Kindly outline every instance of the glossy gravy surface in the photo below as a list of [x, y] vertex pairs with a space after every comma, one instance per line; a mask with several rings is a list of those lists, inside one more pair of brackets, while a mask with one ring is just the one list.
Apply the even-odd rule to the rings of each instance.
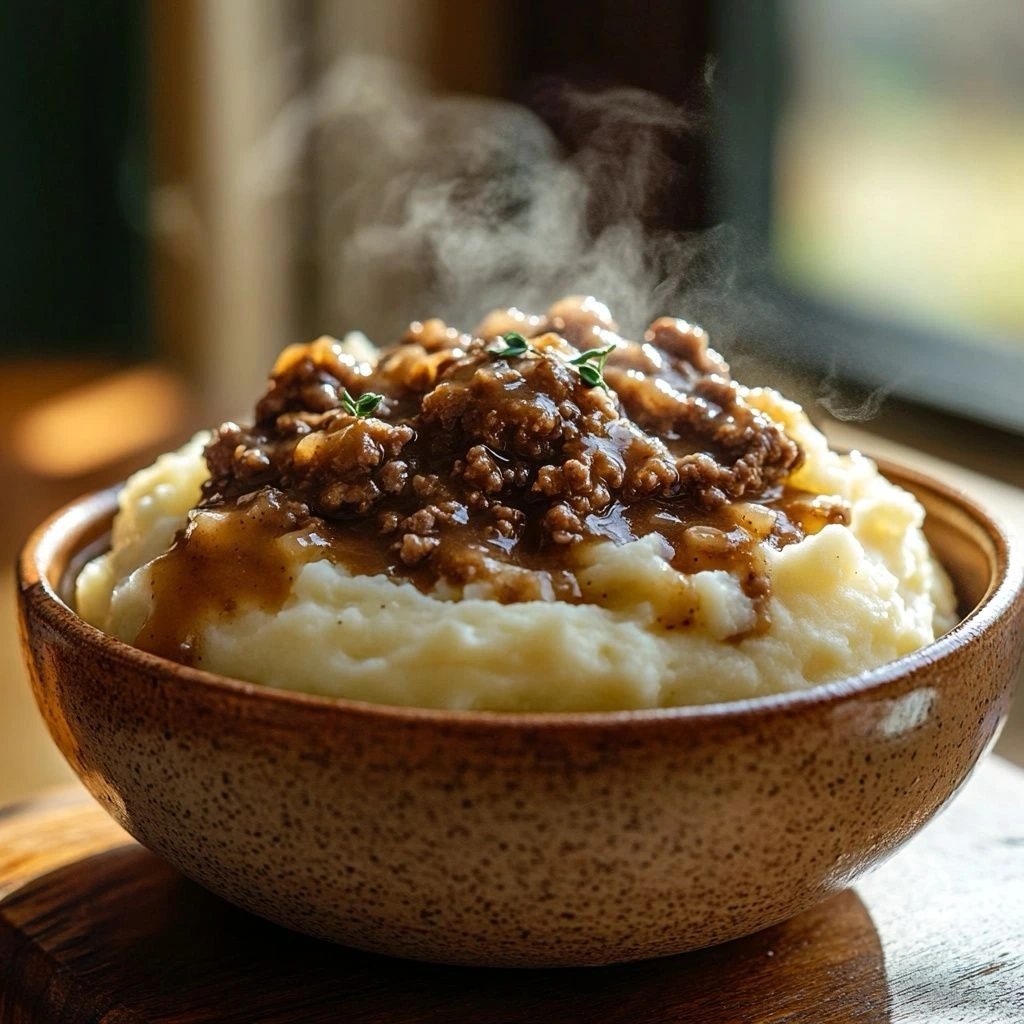
[[[428, 592], [444, 586], [456, 597], [464, 586], [482, 583], [496, 602], [551, 600], [579, 603], [601, 600], [580, 584], [579, 571], [588, 547], [608, 543], [621, 545], [657, 532], [671, 547], [670, 564], [683, 575], [717, 568], [735, 575], [759, 612], [755, 630], [767, 627], [769, 586], [764, 548], [782, 548], [849, 516], [841, 502], [794, 489], [787, 482], [803, 455], [775, 422], [749, 405], [701, 330], [681, 321], [657, 320], [639, 343], [622, 339], [604, 308], [592, 300], [566, 300], [540, 319], [509, 310], [490, 316], [472, 337], [433, 321], [416, 325], [374, 364], [357, 361], [329, 338], [283, 352], [251, 426], [224, 423], [205, 452], [211, 475], [200, 504], [170, 550], [152, 565], [153, 611], [136, 640], [137, 646], [186, 663], [202, 665], [202, 625], [255, 608], [272, 613], [281, 608], [303, 563], [324, 558], [357, 575], [383, 575]], [[679, 612], [658, 622], [666, 630], [685, 628], [693, 611], [682, 601]], [[350, 403], [364, 394], [381, 396], [371, 414], [353, 415]], [[580, 370], [594, 350], [604, 351], [598, 382]], [[528, 341], [527, 350], [504, 356], [511, 330]]]

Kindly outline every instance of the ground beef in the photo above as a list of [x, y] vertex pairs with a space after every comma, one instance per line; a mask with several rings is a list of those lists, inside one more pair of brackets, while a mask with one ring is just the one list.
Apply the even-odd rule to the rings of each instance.
[[[371, 361], [359, 361], [329, 337], [284, 350], [250, 426], [222, 424], [205, 452], [211, 476], [203, 491], [205, 506], [227, 505], [269, 487], [315, 519], [379, 549], [385, 570], [429, 586], [441, 579], [462, 584], [489, 579], [499, 600], [571, 597], [576, 588], [564, 552], [596, 539], [620, 542], [656, 530], [667, 536], [703, 524], [736, 547], [736, 528], [727, 511], [734, 502], [758, 502], [775, 508], [778, 519], [787, 478], [800, 463], [802, 452], [775, 421], [751, 406], [700, 328], [668, 317], [655, 320], [639, 343], [621, 337], [606, 307], [592, 299], [566, 299], [540, 317], [509, 310], [492, 313], [473, 335], [462, 334], [438, 320], [413, 323], [400, 341]], [[574, 365], [585, 350], [610, 348], [602, 379], [594, 375], [600, 356]], [[503, 355], [512, 330], [530, 341], [525, 353]], [[365, 394], [381, 396], [374, 410], [357, 415], [351, 404]]]

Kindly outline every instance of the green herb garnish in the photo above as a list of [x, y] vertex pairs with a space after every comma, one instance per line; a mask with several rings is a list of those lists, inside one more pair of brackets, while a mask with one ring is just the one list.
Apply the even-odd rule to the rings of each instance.
[[601, 372], [597, 367], [589, 365], [583, 365], [579, 367], [579, 374], [584, 383], [589, 387], [601, 387], [608, 391], [606, 382], [603, 379]]
[[383, 395], [370, 392], [365, 393], [357, 399], [353, 399], [347, 390], [343, 390], [341, 396], [342, 407], [347, 413], [357, 418], [363, 418], [374, 412], [383, 399]]
[[570, 361], [570, 364], [578, 367], [580, 376], [585, 385], [589, 387], [601, 387], [607, 391], [608, 387], [602, 376], [605, 364], [609, 355], [617, 347], [613, 344], [603, 348], [588, 349]]
[[501, 349], [493, 349], [489, 350], [494, 358], [508, 358], [522, 356], [529, 350], [529, 345], [526, 339], [518, 332], [508, 332], [500, 338], [505, 344], [505, 348]]

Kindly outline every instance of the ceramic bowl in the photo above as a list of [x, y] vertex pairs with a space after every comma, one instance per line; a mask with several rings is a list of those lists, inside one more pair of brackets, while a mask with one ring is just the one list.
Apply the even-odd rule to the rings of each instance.
[[89, 790], [130, 834], [202, 885], [243, 908], [297, 930], [371, 951], [450, 963], [501, 965], [604, 964], [675, 953], [732, 939], [787, 918], [847, 886], [911, 837], [960, 787], [1005, 720], [1022, 655], [1022, 556], [996, 523], [968, 498], [913, 472], [882, 466], [890, 478], [914, 491], [926, 506], [928, 537], [956, 582], [965, 617], [957, 627], [923, 650], [864, 675], [798, 693], [715, 705], [628, 713], [516, 714], [405, 709], [299, 695], [209, 675], [136, 650], [86, 625], [60, 598], [84, 556], [102, 544], [116, 504], [113, 490], [79, 500], [51, 518], [28, 540], [19, 564], [24, 642], [38, 704], [57, 744]]

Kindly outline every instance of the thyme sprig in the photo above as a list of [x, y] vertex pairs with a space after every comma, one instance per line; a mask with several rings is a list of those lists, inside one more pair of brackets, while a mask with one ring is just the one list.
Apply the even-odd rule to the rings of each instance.
[[345, 388], [340, 396], [343, 409], [349, 414], [357, 418], [363, 418], [375, 411], [383, 399], [383, 394], [367, 392], [354, 400]]
[[612, 344], [602, 348], [597, 348], [586, 350], [570, 361], [571, 365], [577, 366], [582, 380], [587, 387], [600, 387], [607, 391], [609, 390], [607, 385], [603, 378], [604, 367], [608, 357], [617, 346]]
[[[569, 361], [570, 365], [576, 366], [583, 383], [588, 387], [600, 387], [607, 391], [608, 387], [602, 376], [606, 360], [616, 346], [612, 344], [602, 348], [588, 349]], [[492, 358], [510, 358], [522, 356], [531, 350], [530, 344], [522, 334], [513, 331], [503, 335], [500, 339], [504, 344], [504, 348], [488, 350]]]
[[521, 356], [527, 353], [530, 347], [524, 336], [517, 332], [508, 332], [500, 338], [506, 346], [502, 349], [491, 349], [489, 350], [493, 358], [509, 358]]

